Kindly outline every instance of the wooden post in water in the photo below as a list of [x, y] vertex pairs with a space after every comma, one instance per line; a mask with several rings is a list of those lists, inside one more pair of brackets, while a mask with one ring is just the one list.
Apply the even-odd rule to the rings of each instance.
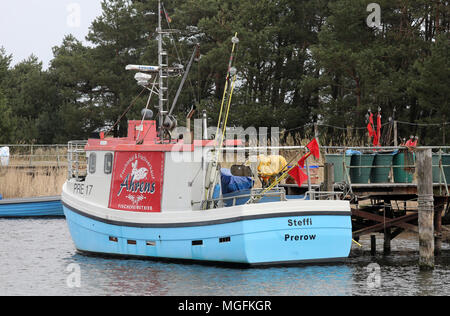
[[375, 234], [371, 234], [371, 255], [374, 256], [376, 255], [376, 236]]
[[[384, 229], [384, 246], [383, 251], [384, 249], [384, 254], [390, 254], [391, 250], [391, 228], [389, 227]], [[392, 208], [390, 200], [385, 200], [384, 203], [384, 218], [388, 217], [389, 219], [393, 218]]]
[[434, 203], [433, 196], [432, 173], [432, 153], [431, 149], [419, 149], [417, 152], [417, 176], [418, 214], [419, 236], [419, 266], [421, 270], [430, 270], [434, 269], [434, 227], [433, 223], [434, 217]]

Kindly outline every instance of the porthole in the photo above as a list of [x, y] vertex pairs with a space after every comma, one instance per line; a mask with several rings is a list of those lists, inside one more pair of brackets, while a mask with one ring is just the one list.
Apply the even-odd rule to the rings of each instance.
[[112, 167], [113, 157], [112, 153], [106, 153], [104, 159], [104, 173], [107, 174], [111, 174], [112, 171]]
[[96, 153], [91, 153], [89, 156], [89, 172], [90, 174], [94, 174], [96, 170]]

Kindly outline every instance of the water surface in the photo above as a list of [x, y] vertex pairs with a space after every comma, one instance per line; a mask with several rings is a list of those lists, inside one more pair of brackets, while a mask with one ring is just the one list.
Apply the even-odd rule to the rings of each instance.
[[[81, 255], [75, 249], [66, 224], [65, 219], [0, 219], [0, 295], [68, 295], [72, 296], [85, 295], [172, 295], [207, 296], [222, 295], [226, 296], [269, 295], [444, 295], [450, 295], [450, 247], [444, 243], [442, 255], [436, 259], [436, 268], [430, 272], [421, 272], [418, 268], [418, 237], [413, 234], [392, 240], [392, 254], [385, 256], [380, 252], [375, 256], [369, 255], [370, 239], [361, 238], [362, 250], [354, 244], [351, 256], [346, 263], [263, 268], [241, 269], [237, 268], [161, 262], [146, 260], [125, 260]], [[72, 282], [73, 264], [79, 267], [79, 285]], [[377, 249], [382, 249], [382, 235], [379, 236]]]

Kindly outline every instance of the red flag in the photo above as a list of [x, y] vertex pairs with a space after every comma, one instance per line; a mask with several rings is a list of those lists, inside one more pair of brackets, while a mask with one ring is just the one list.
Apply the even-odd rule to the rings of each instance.
[[416, 147], [418, 142], [418, 139], [410, 138], [412, 139], [410, 139], [406, 142], [405, 146], [410, 147]]
[[[380, 144], [378, 144], [378, 139], [376, 135], [373, 139], [373, 146], [376, 147]], [[374, 150], [376, 150], [375, 148]]]
[[299, 167], [297, 164], [296, 166], [290, 169], [289, 172], [288, 172], [290, 176], [294, 178], [299, 187], [303, 184], [302, 183], [308, 179], [308, 176], [305, 174], [303, 172]]
[[377, 146], [380, 146], [381, 130], [381, 115], [382, 114], [378, 113], [377, 118], [377, 131], [375, 136], [377, 139], [376, 144], [377, 142]]
[[369, 122], [367, 126], [368, 132], [370, 137], [376, 136], [376, 134], [373, 127], [374, 125], [373, 119], [373, 115], [374, 114], [370, 113]]
[[310, 150], [311, 154], [317, 159], [321, 158], [320, 157], [320, 152], [318, 143], [316, 138], [314, 138], [306, 147]]
[[312, 153], [308, 153], [306, 154], [301, 158], [300, 159], [297, 163], [301, 168], [304, 168], [305, 162], [305, 161], [311, 154]]
[[367, 127], [370, 138], [371, 137], [374, 135], [374, 131], [372, 126], [371, 123], [368, 123]]
[[373, 146], [376, 147], [379, 145], [379, 138], [376, 130], [374, 133], [373, 142]]

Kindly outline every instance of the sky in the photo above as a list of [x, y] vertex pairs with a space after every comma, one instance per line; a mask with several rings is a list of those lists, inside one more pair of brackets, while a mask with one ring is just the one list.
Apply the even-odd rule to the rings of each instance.
[[78, 39], [86, 43], [85, 37], [88, 33], [91, 23], [97, 16], [101, 15], [101, 0], [0, 0], [0, 47], [4, 47], [8, 55], [12, 53], [13, 57], [12, 66], [34, 54], [43, 62], [44, 69], [48, 68], [49, 61], [53, 58], [52, 47], [60, 45], [65, 35], [72, 34]]

